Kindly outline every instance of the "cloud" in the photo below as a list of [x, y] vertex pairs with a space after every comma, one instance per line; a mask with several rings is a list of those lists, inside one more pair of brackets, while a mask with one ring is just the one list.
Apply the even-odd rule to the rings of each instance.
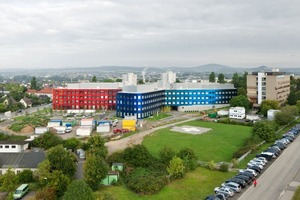
[[298, 24], [300, 20], [299, 8], [300, 4], [294, 0], [279, 1], [255, 0], [250, 1], [232, 0], [167, 0], [163, 1], [155, 0], [109, 0], [105, 1], [95, 0], [40, 0], [31, 0], [25, 1], [12, 0], [0, 2], [0, 23], [1, 27], [0, 38], [0, 67], [76, 67], [110, 65], [124, 65], [141, 66], [145, 65], [166, 66], [194, 66], [209, 63], [218, 63], [243, 67], [257, 65], [265, 65], [293, 67], [297, 67], [299, 63], [299, 36], [300, 28]]

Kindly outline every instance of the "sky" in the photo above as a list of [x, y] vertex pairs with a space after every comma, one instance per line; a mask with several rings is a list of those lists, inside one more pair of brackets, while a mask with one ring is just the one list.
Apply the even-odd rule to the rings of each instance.
[[300, 67], [300, 1], [296, 0], [109, 0], [105, 1], [99, 0], [0, 0], [0, 69], [25, 68], [56, 68], [108, 66], [172, 67], [197, 66], [212, 63], [216, 63], [236, 67], [257, 67], [263, 65], [270, 67]]

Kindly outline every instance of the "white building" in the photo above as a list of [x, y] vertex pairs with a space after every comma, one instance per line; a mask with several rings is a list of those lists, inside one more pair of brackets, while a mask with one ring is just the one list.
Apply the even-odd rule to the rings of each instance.
[[161, 78], [162, 81], [164, 82], [171, 83], [175, 83], [176, 81], [176, 73], [171, 71], [167, 71], [166, 73], [162, 73]]
[[123, 74], [122, 77], [122, 81], [124, 85], [124, 86], [129, 85], [137, 85], [137, 75], [133, 73], [126, 73], [128, 74]]
[[246, 115], [246, 111], [244, 107], [231, 107], [229, 110], [229, 118], [234, 119], [244, 119]]
[[26, 151], [24, 150], [28, 149], [29, 142], [25, 141], [0, 141], [0, 153], [16, 153]]
[[280, 110], [277, 110], [271, 109], [267, 111], [267, 119], [269, 120], [273, 120], [275, 118], [275, 114], [278, 112], [280, 112]]

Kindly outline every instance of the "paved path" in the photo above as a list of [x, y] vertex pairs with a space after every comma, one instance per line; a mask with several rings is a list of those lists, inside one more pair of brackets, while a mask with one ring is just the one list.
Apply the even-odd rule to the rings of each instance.
[[199, 117], [191, 117], [187, 119], [182, 121], [176, 122], [161, 126], [136, 134], [133, 135], [119, 140], [107, 142], [105, 145], [108, 149], [109, 155], [116, 151], [125, 149], [127, 147], [132, 145], [141, 144], [145, 136], [150, 134], [155, 131], [160, 129], [169, 127], [182, 123], [199, 119]]
[[274, 162], [258, 179], [258, 184], [256, 188], [252, 186], [246, 191], [244, 193], [238, 200], [291, 200], [292, 198], [293, 192], [300, 182], [300, 177], [299, 173], [300, 165], [300, 137], [296, 137], [298, 138], [292, 143], [289, 146]]

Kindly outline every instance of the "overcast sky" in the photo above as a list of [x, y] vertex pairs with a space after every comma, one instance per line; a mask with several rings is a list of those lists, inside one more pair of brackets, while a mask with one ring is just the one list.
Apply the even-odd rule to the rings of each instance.
[[300, 0], [117, 0], [113, 1], [83, 0], [0, 0], [0, 68], [49, 68], [72, 67], [88, 67], [109, 65], [128, 66], [152, 66], [159, 67], [182, 66], [197, 66], [211, 63], [215, 63], [238, 67], [255, 67], [263, 65], [271, 67], [300, 67]]

